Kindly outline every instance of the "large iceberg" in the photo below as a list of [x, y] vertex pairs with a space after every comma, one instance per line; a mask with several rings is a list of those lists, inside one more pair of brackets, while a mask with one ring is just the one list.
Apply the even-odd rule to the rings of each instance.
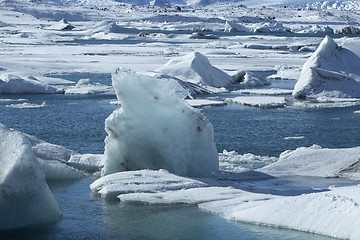
[[105, 160], [102, 174], [106, 175], [120, 171], [146, 169], [166, 169], [175, 174], [189, 176], [206, 176], [218, 170], [218, 153], [213, 138], [213, 129], [211, 124], [201, 112], [187, 104], [182, 95], [184, 90], [176, 81], [169, 79], [161, 79], [140, 75], [124, 69], [118, 69], [112, 77], [113, 84], [118, 98], [121, 104], [121, 108], [116, 110], [106, 119], [105, 126], [108, 135], [105, 140]]
[[309, 97], [313, 98], [320, 97], [336, 97], [340, 98], [347, 97], [360, 97], [360, 82], [359, 84], [360, 76], [360, 57], [354, 53], [347, 49], [337, 45], [337, 44], [334, 40], [327, 36], [326, 36], [317, 49], [311, 56], [303, 66], [300, 78], [298, 80], [294, 88], [293, 96], [296, 98], [302, 98]]
[[38, 224], [54, 222], [61, 218], [62, 212], [45, 181], [45, 177], [36, 157], [31, 149], [31, 145], [24, 135], [14, 130], [10, 130], [0, 124], [0, 162], [1, 166], [0, 171], [0, 230], [7, 229], [12, 229], [26, 226], [34, 224]]

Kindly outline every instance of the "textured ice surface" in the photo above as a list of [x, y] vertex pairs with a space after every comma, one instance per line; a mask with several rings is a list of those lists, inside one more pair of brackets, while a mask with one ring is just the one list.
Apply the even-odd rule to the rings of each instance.
[[358, 66], [360, 65], [360, 57], [349, 50], [338, 46], [334, 40], [327, 36], [326, 36], [321, 43], [316, 51], [311, 56], [303, 66], [300, 78], [298, 80], [294, 88], [293, 96], [297, 98], [312, 97], [312, 98], [321, 97], [360, 97], [360, 70]]
[[0, 172], [0, 229], [10, 229], [22, 227], [35, 224], [54, 222], [60, 219], [62, 213], [45, 180], [45, 176], [37, 159], [33, 153], [29, 141], [20, 133], [14, 130], [10, 130], [0, 124], [0, 161], [1, 165]]
[[100, 178], [90, 185], [91, 190], [99, 194], [105, 198], [112, 198], [116, 197], [121, 194], [134, 193], [159, 192], [170, 191], [193, 188], [205, 187], [208, 185], [199, 181], [174, 175], [165, 170], [140, 170], [136, 171], [129, 171], [110, 174]]
[[211, 124], [200, 111], [191, 107], [181, 96], [184, 91], [176, 81], [169, 79], [160, 79], [137, 74], [120, 68], [113, 76], [113, 84], [118, 98], [121, 104], [121, 108], [114, 111], [107, 119], [105, 124], [108, 135], [105, 141], [105, 161], [103, 171], [104, 175], [121, 171], [145, 169], [166, 169], [175, 174], [190, 176], [204, 176], [218, 170], [218, 155], [213, 138], [213, 129]]
[[265, 173], [276, 176], [291, 175], [326, 177], [346, 177], [360, 180], [360, 147], [352, 148], [335, 149], [323, 148], [314, 144], [312, 147], [300, 147], [293, 151], [288, 150], [281, 154], [278, 161], [259, 170]]
[[169, 61], [163, 66], [157, 70], [157, 71], [180, 79], [187, 82], [190, 82], [201, 85], [217, 87], [223, 87], [233, 84], [231, 76], [230, 76], [221, 70], [211, 65], [209, 61], [205, 56], [198, 52], [193, 52], [184, 56], [178, 57], [173, 59]]
[[26, 79], [10, 74], [4, 74], [0, 75], [0, 93], [14, 94], [23, 93], [60, 93], [63, 91], [39, 81], [35, 78], [30, 76]]

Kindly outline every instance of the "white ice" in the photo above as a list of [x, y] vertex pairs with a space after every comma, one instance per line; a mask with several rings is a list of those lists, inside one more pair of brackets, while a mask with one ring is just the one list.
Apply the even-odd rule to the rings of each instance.
[[29, 93], [61, 93], [64, 91], [63, 90], [46, 84], [31, 76], [25, 79], [11, 74], [1, 74], [0, 77], [0, 93], [10, 94]]
[[191, 82], [200, 85], [205, 86], [222, 87], [227, 86], [233, 84], [231, 76], [230, 76], [221, 70], [211, 65], [209, 61], [205, 56], [198, 52], [193, 52], [183, 56], [172, 59], [163, 66], [155, 71], [165, 74], [178, 78], [186, 82]]
[[285, 107], [288, 103], [288, 102], [284, 97], [266, 96], [240, 96], [238, 97], [231, 98], [227, 98], [226, 97], [225, 102], [229, 103], [233, 103], [240, 104], [248, 106], [263, 108], [274, 108]]
[[304, 176], [327, 177], [345, 177], [353, 179], [360, 180], [360, 175], [359, 171], [360, 167], [360, 147], [352, 148], [335, 149], [323, 148], [317, 145], [314, 145], [310, 147], [300, 147], [293, 151], [288, 150], [281, 154], [278, 161], [263, 168], [259, 171], [275, 176], [293, 175]]
[[218, 155], [213, 138], [213, 129], [211, 124], [201, 112], [187, 104], [183, 98], [184, 90], [177, 82], [171, 79], [161, 79], [137, 74], [128, 70], [118, 69], [112, 77], [114, 87], [122, 108], [116, 110], [106, 119], [105, 126], [108, 135], [105, 140], [105, 161], [102, 175], [128, 170], [149, 169], [166, 169], [175, 174], [189, 176], [204, 176], [218, 170]]
[[360, 57], [349, 50], [341, 47], [332, 39], [330, 37], [326, 36], [321, 43], [316, 51], [311, 56], [304, 65], [300, 76], [294, 88], [293, 96], [297, 98], [302, 98], [309, 97], [313, 98], [320, 97], [335, 97], [339, 98], [346, 97], [360, 97], [360, 71], [359, 67], [360, 61]]
[[40, 166], [36, 157], [33, 153], [29, 141], [20, 133], [14, 130], [11, 130], [0, 124], [0, 160], [1, 164], [0, 173], [0, 204], [1, 208], [0, 215], [0, 230], [17, 228], [35, 224], [48, 223], [58, 221], [63, 214], [45, 181], [45, 176]]

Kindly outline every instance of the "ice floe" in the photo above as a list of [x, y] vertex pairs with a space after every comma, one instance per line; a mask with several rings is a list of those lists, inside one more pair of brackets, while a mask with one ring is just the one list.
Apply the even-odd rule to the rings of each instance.
[[288, 89], [270, 88], [268, 89], [243, 89], [232, 91], [230, 92], [233, 93], [242, 94], [259, 95], [291, 95], [293, 91], [293, 90]]
[[246, 194], [242, 197], [235, 198], [230, 200], [216, 201], [200, 204], [200, 208], [216, 213], [227, 219], [246, 222], [310, 232], [333, 237], [345, 239], [357, 239], [360, 235], [360, 221], [358, 217], [360, 210], [359, 204], [360, 200], [360, 186], [354, 186], [350, 187], [336, 188], [329, 191], [285, 197], [263, 194]]
[[275, 176], [293, 175], [304, 176], [327, 177], [345, 177], [360, 180], [360, 158], [359, 160], [360, 152], [360, 147], [352, 148], [335, 149], [323, 148], [317, 145], [313, 145], [312, 147], [300, 147], [293, 151], [286, 151], [281, 154], [278, 161], [263, 168], [259, 171]]
[[249, 106], [264, 108], [274, 108], [285, 107], [288, 103], [288, 102], [284, 97], [266, 96], [240, 96], [238, 97], [231, 98], [227, 98], [226, 97], [225, 102], [230, 103], [235, 103], [244, 105]]
[[133, 193], [156, 192], [172, 191], [177, 190], [193, 188], [205, 187], [208, 185], [203, 182], [187, 178], [174, 175], [165, 170], [159, 169], [161, 170], [148, 170], [128, 171], [115, 173], [104, 176], [100, 178], [91, 184], [90, 187], [92, 191], [97, 193], [105, 198], [115, 198], [121, 194]]
[[39, 108], [44, 107], [46, 106], [46, 102], [45, 101], [40, 104], [32, 103], [30, 103], [26, 102], [17, 104], [10, 104], [6, 105], [6, 107], [15, 108]]

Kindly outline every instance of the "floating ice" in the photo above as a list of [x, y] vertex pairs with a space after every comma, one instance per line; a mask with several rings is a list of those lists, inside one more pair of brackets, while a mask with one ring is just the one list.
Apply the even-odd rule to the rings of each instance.
[[191, 82], [200, 85], [210, 86], [217, 87], [222, 87], [227, 86], [232, 84], [232, 78], [227, 74], [221, 70], [211, 65], [209, 61], [205, 56], [198, 52], [193, 52], [184, 56], [175, 58], [167, 62], [165, 65], [155, 71], [175, 77], [187, 82]]
[[1, 75], [0, 76], [0, 93], [10, 94], [29, 93], [62, 93], [63, 91], [52, 86], [50, 86], [37, 80], [36, 78], [32, 77], [30, 77], [26, 79], [10, 74], [3, 74]]
[[349, 50], [338, 46], [330, 37], [326, 36], [317, 49], [311, 56], [304, 65], [302, 70], [301, 75], [294, 88], [293, 97], [300, 98], [308, 97], [315, 98], [320, 96], [340, 98], [345, 97], [360, 97], [360, 70], [358, 66], [360, 65], [360, 57]]
[[233, 93], [242, 94], [259, 95], [291, 95], [293, 91], [294, 90], [284, 89], [274, 88], [271, 88], [267, 89], [243, 89], [232, 91], [230, 92]]
[[6, 107], [15, 108], [39, 108], [44, 107], [46, 106], [46, 102], [45, 101], [40, 104], [30, 103], [26, 102], [18, 104], [12, 104], [6, 105]]
[[288, 150], [281, 154], [278, 161], [262, 168], [260, 171], [275, 176], [293, 175], [304, 176], [327, 177], [346, 177], [360, 180], [360, 147], [352, 148], [334, 149], [322, 148], [319, 146], [315, 145], [307, 148], [305, 147], [300, 147], [293, 151]]
[[176, 81], [169, 79], [160, 79], [136, 74], [127, 70], [119, 69], [112, 77], [117, 96], [121, 104], [121, 108], [114, 111], [106, 120], [105, 127], [108, 134], [105, 140], [105, 161], [102, 175], [107, 175], [118, 171], [145, 169], [166, 169], [175, 174], [190, 176], [206, 176], [218, 170], [218, 155], [213, 138], [213, 132], [212, 125], [200, 111], [189, 106], [184, 99], [180, 96], [184, 90]]
[[62, 213], [56, 201], [51, 193], [49, 188], [46, 183], [44, 174], [39, 164], [37, 159], [33, 153], [29, 141], [20, 133], [14, 130], [10, 130], [0, 124], [0, 161], [1, 165], [0, 172], [0, 204], [1, 208], [0, 215], [0, 230], [18, 228], [34, 224], [54, 222], [60, 219]]
[[354, 240], [360, 238], [360, 220], [358, 217], [360, 213], [360, 186], [354, 186], [350, 187], [335, 188], [330, 191], [307, 194], [291, 197], [285, 197], [270, 195], [249, 193], [241, 197], [229, 200], [215, 201], [198, 205], [204, 209], [218, 214], [229, 220], [235, 220], [272, 226], [292, 229], [320, 234], [333, 237]]
[[230, 103], [235, 103], [244, 105], [249, 106], [264, 108], [274, 108], [285, 107], [288, 103], [288, 102], [284, 97], [264, 96], [239, 96], [241, 97], [227, 98], [226, 97], [225, 102]]
[[152, 170], [140, 170], [136, 171], [129, 171], [110, 174], [100, 178], [94, 182], [90, 186], [91, 190], [99, 194], [105, 198], [114, 198], [121, 194], [133, 193], [156, 192], [172, 191], [177, 190], [193, 188], [205, 187], [208, 185], [199, 181], [174, 175], [165, 170], [160, 170], [156, 171]]
[[190, 106], [195, 107], [199, 107], [216, 106], [223, 106], [227, 104], [225, 102], [212, 100], [206, 99], [187, 99], [186, 101]]

